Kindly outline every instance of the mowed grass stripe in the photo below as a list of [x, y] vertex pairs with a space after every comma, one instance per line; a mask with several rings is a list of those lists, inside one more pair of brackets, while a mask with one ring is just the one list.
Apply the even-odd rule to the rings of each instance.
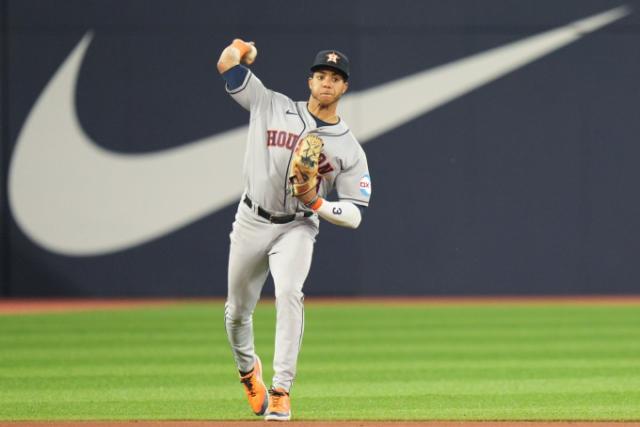
[[[541, 342], [558, 340], [579, 342], [583, 341], [592, 342], [596, 339], [601, 342], [610, 342], [640, 338], [640, 332], [636, 326], [619, 327], [613, 330], [610, 326], [602, 326], [599, 330], [595, 328], [587, 328], [580, 330], [573, 328], [550, 328], [495, 330], [489, 328], [474, 331], [447, 329], [407, 329], [400, 335], [394, 330], [372, 330], [358, 331], [357, 340], [378, 340], [382, 338], [388, 341], [403, 341], [409, 339], [429, 339], [439, 342], [456, 342], [460, 340], [472, 343], [491, 341], [512, 342], [522, 341]], [[0, 347], [11, 346], [16, 349], [55, 348], [79, 344], [99, 347], [114, 344], [129, 344], [152, 343], [156, 344], [227, 343], [218, 334], [214, 335], [211, 330], [202, 331], [175, 330], [177, 331], [140, 331], [135, 333], [129, 332], [90, 332], [74, 333], [70, 331], [23, 335], [19, 333], [9, 334], [0, 337]], [[322, 331], [315, 331], [312, 340], [324, 342], [327, 338], [336, 343], [349, 343], [353, 341], [355, 328], [332, 329], [326, 326]]]
[[[575, 358], [598, 360], [612, 357], [612, 351], [619, 357], [627, 359], [638, 355], [640, 351], [636, 348], [629, 348], [625, 345], [608, 348], [588, 349], [581, 348], [567, 349], [532, 348], [526, 349], [504, 347], [500, 350], [486, 348], [474, 350], [470, 348], [460, 350], [440, 349], [427, 349], [419, 347], [384, 348], [376, 347], [369, 349], [361, 347], [353, 348], [316, 349], [304, 348], [305, 361], [312, 363], [338, 362], [345, 359], [355, 358], [364, 362], [393, 363], [402, 363], [414, 360], [418, 357], [436, 361], [457, 359], [463, 361], [496, 360], [510, 359], [516, 357], [526, 361]], [[115, 361], [124, 364], [142, 361], [151, 364], [174, 364], [180, 361], [202, 363], [212, 359], [227, 362], [231, 360], [228, 350], [203, 348], [199, 349], [166, 348], [153, 351], [140, 349], [120, 350], [113, 353], [77, 350], [72, 352], [47, 355], [46, 351], [40, 351], [34, 354], [22, 352], [17, 354], [0, 358], [0, 363], [7, 367], [35, 366], [31, 362], [39, 362], [40, 366], [48, 366], [52, 364], [73, 364], [77, 363], [88, 364], [94, 363], [98, 365]], [[258, 350], [260, 354], [265, 355], [264, 351]]]
[[[204, 399], [196, 399], [190, 396], [184, 399], [172, 398], [149, 401], [134, 399], [111, 401], [102, 399], [91, 402], [65, 402], [62, 408], [60, 402], [39, 402], [31, 401], [21, 405], [0, 403], [0, 415], [11, 412], [13, 420], [197, 420], [258, 419], [248, 411], [241, 389], [240, 393], [228, 394], [223, 398], [208, 397]], [[226, 416], [230, 413], [238, 414], [234, 417]]]
[[[444, 339], [440, 340], [405, 340], [395, 339], [391, 342], [381, 342], [377, 339], [365, 339], [354, 337], [349, 343], [332, 341], [331, 349], [327, 350], [325, 344], [312, 339], [308, 340], [307, 347], [313, 347], [314, 352], [321, 354], [327, 351], [342, 351], [355, 354], [372, 352], [376, 353], [425, 351], [430, 354], [453, 353], [465, 354], [470, 353], [492, 354], [505, 351], [521, 354], [536, 354], [540, 352], [560, 352], [617, 353], [629, 351], [640, 352], [640, 340], [613, 339], [594, 342], [593, 340], [533, 340], [528, 339], [506, 340], [491, 340], [465, 341]], [[78, 358], [99, 356], [107, 353], [116, 357], [130, 355], [143, 357], [163, 353], [177, 355], [212, 353], [217, 354], [228, 353], [228, 347], [200, 341], [188, 343], [181, 341], [151, 342], [124, 342], [119, 347], [112, 344], [94, 343], [83, 344], [81, 349], [79, 342], [76, 346], [25, 348], [11, 348], [10, 352], [1, 351], [0, 360], [38, 358], [44, 355], [53, 359], [60, 358]]]
[[[603, 368], [573, 368], [538, 369], [514, 368], [509, 369], [488, 367], [472, 369], [458, 368], [454, 370], [425, 367], [418, 368], [409, 373], [405, 367], [392, 367], [378, 366], [374, 368], [356, 368], [349, 370], [335, 370], [340, 373], [340, 380], [332, 378], [326, 379], [325, 371], [318, 369], [305, 369], [300, 379], [314, 384], [318, 383], [325, 387], [327, 382], [336, 387], [348, 384], [367, 389], [369, 384], [382, 381], [386, 383], [398, 382], [405, 383], [418, 382], [427, 384], [442, 381], [454, 382], [461, 380], [466, 382], [477, 381], [510, 381], [519, 385], [534, 381], [542, 381], [572, 384], [584, 380], [596, 383], [593, 387], [598, 387], [614, 385], [623, 387], [626, 383], [637, 387], [640, 375], [630, 376], [628, 368], [613, 367]], [[64, 390], [70, 387], [91, 388], [97, 384], [118, 387], [143, 386], [172, 386], [178, 384], [193, 384], [223, 385], [236, 376], [227, 369], [212, 369], [208, 367], [201, 367], [188, 372], [184, 369], [174, 369], [169, 372], [158, 370], [154, 373], [113, 371], [87, 372], [83, 375], [68, 373], [64, 375], [18, 376], [3, 376], [2, 383], [6, 389], [0, 390], [0, 396], [11, 396], [18, 391], [29, 390]]]
[[[381, 381], [370, 381], [367, 387], [363, 387], [362, 383], [321, 381], [317, 380], [297, 393], [301, 396], [314, 396], [320, 398], [330, 398], [335, 395], [349, 396], [366, 398], [387, 396], [391, 394], [396, 397], [421, 394], [456, 395], [485, 395], [489, 389], [494, 396], [524, 394], [565, 394], [602, 393], [606, 392], [640, 394], [637, 388], [640, 377], [596, 377], [576, 379], [532, 379], [515, 381], [511, 380], [467, 379], [426, 381], [418, 378]], [[169, 394], [178, 399], [189, 397], [196, 399], [218, 398], [225, 396], [225, 390], [210, 385], [223, 383], [219, 379], [212, 376], [172, 376], [146, 384], [138, 380], [135, 385], [103, 381], [79, 383], [69, 380], [66, 385], [45, 389], [33, 388], [24, 390], [0, 391], [0, 401], [7, 403], [17, 403], [29, 401], [65, 403], [69, 402], [94, 401], [98, 399], [115, 400], [157, 400], [165, 398]], [[585, 387], [589, 387], [589, 391], [585, 393]], [[232, 380], [228, 376], [225, 381]]]
[[[326, 405], [326, 400], [315, 397], [297, 397], [292, 411], [297, 420], [331, 420], [354, 419], [354, 408], [367, 407], [367, 411], [358, 411], [357, 419], [368, 420], [425, 420], [564, 420], [576, 418], [576, 407], [580, 408], [580, 416], [586, 420], [607, 420], [632, 421], [638, 419], [637, 400], [640, 396], [636, 393], [559, 393], [507, 395], [503, 396], [487, 395], [467, 395], [458, 393], [454, 395], [424, 394], [408, 396], [377, 396], [364, 399], [360, 396], [335, 396], [330, 405]], [[239, 394], [222, 397], [198, 399], [193, 397], [149, 401], [136, 398], [112, 401], [103, 399], [89, 402], [64, 402], [64, 412], [58, 402], [31, 402], [18, 406], [0, 402], [0, 413], [13, 412], [15, 420], [120, 420], [143, 419], [169, 420], [178, 419], [206, 419], [210, 420], [233, 419], [258, 419], [251, 414]]]
[[[587, 328], [580, 330], [573, 328], [537, 328], [533, 330], [514, 329], [510, 330], [494, 330], [490, 329], [470, 331], [464, 330], [406, 329], [400, 336], [394, 330], [372, 330], [358, 331], [358, 340], [379, 339], [398, 341], [409, 339], [432, 339], [440, 341], [451, 341], [464, 340], [468, 342], [480, 342], [488, 340], [513, 341], [529, 340], [534, 341], [564, 340], [583, 341], [614, 341], [624, 339], [640, 339], [640, 332], [635, 326], [618, 327], [612, 330], [609, 325], [598, 328]], [[17, 333], [0, 336], [0, 349], [9, 346], [16, 348], [53, 348], [79, 344], [88, 345], [102, 345], [145, 342], [166, 344], [211, 342], [212, 343], [227, 343], [209, 331], [203, 332], [175, 330], [177, 331], [153, 332], [143, 331], [134, 333], [130, 332], [113, 333], [109, 332], [55, 333], [51, 332], [25, 335]], [[353, 342], [354, 328], [334, 329], [328, 328], [314, 332], [313, 339], [319, 341], [330, 339], [334, 342]]]
[[[359, 354], [357, 358], [349, 358], [354, 354], [336, 355], [317, 354], [311, 349], [303, 348], [302, 361], [310, 369], [329, 369], [343, 371], [360, 368], [371, 369], [376, 367], [393, 365], [407, 369], [417, 369], [427, 367], [433, 369], [477, 369], [494, 368], [507, 369], [515, 367], [519, 369], [576, 368], [580, 369], [597, 368], [613, 368], [618, 367], [631, 370], [638, 369], [640, 364], [637, 353], [611, 355], [587, 354], [580, 352], [560, 355], [543, 353], [533, 356], [514, 353], [510, 354], [501, 353], [487, 356], [486, 354], [470, 355], [451, 354], [419, 355], [421, 361], [416, 361], [417, 356], [411, 353], [395, 354], [383, 354], [373, 353]], [[70, 374], [75, 372], [79, 374], [90, 371], [109, 371], [113, 369], [117, 372], [151, 369], [169, 371], [178, 367], [216, 364], [209, 369], [225, 369], [225, 365], [233, 363], [230, 353], [220, 358], [207, 353], [202, 355], [168, 356], [164, 357], [158, 356], [152, 358], [126, 357], [116, 358], [105, 356], [101, 358], [86, 358], [81, 360], [65, 359], [56, 360], [44, 358], [25, 360], [16, 360], [11, 363], [3, 363], [0, 367], [0, 376], [52, 374], [59, 372]], [[259, 351], [266, 361], [272, 357], [269, 352]]]
[[[632, 306], [418, 306], [311, 306], [306, 308], [306, 334], [300, 361], [300, 374], [294, 390], [294, 415], [301, 419], [634, 419], [640, 419], [640, 339], [640, 307]], [[222, 322], [222, 304], [198, 305], [106, 312], [41, 315], [0, 316], [0, 419], [251, 419], [238, 383]], [[265, 362], [265, 377], [270, 379], [275, 311], [271, 305], [260, 305], [254, 315], [258, 350]]]
[[[630, 394], [626, 393], [588, 393], [566, 394], [562, 393], [528, 394], [497, 396], [491, 394], [481, 395], [466, 395], [461, 393], [450, 395], [427, 394], [423, 395], [372, 397], [365, 401], [369, 410], [361, 419], [387, 419], [392, 412], [394, 420], [417, 420], [421, 419], [438, 420], [568, 420], [576, 418], [576, 407], [584, 420], [609, 420], [632, 421], [638, 419], [638, 409], [634, 405], [639, 397], [637, 393]], [[363, 405], [360, 397], [341, 396], [330, 409], [324, 406], [319, 399], [309, 398], [301, 402], [300, 417], [308, 419], [338, 420], [347, 418], [353, 406]]]
[[[341, 324], [346, 318], [350, 325], [368, 324], [383, 325], [403, 324], [407, 326], [427, 325], [454, 327], [458, 325], [493, 325], [497, 327], [509, 327], [513, 325], [524, 324], [555, 325], [563, 321], [566, 325], [587, 323], [624, 325], [633, 320], [637, 323], [637, 306], [580, 305], [576, 306], [559, 304], [547, 306], [490, 305], [410, 306], [366, 305], [359, 306], [343, 305], [330, 306], [307, 304], [306, 311], [310, 319], [316, 317], [322, 318], [325, 325]], [[78, 319], [90, 318], [93, 326], [104, 326], [111, 330], [130, 330], [133, 321], [143, 327], [146, 325], [171, 329], [198, 328], [205, 322], [209, 325], [222, 324], [224, 310], [222, 304], [193, 305], [121, 310], [115, 315], [108, 311], [61, 313], [30, 315], [4, 315], [0, 317], [9, 321], [0, 322], [0, 332], [11, 330], [12, 326], [19, 325], [21, 329], [32, 327], [36, 333], [41, 327], [55, 328], [59, 326], [74, 326], [76, 330], [88, 329], [89, 325], [78, 323]], [[256, 316], [270, 316], [276, 313], [269, 303], [257, 305]], [[617, 313], [613, 318], [610, 314], [613, 310]], [[370, 316], [373, 311], [376, 315]]]
[[[300, 366], [303, 372], [325, 374], [328, 370], [334, 373], [339, 373], [342, 378], [361, 377], [363, 372], [376, 372], [376, 375], [398, 375], [409, 372], [413, 375], [432, 376], [439, 378], [465, 376], [476, 370], [472, 376], [493, 376], [501, 374], [515, 378], [528, 378], [535, 375], [577, 377], [588, 375], [599, 375], [605, 372], [614, 375], [626, 375], [630, 372], [640, 372], [640, 358], [630, 358], [600, 359], [596, 361], [577, 358], [530, 360], [513, 359], [507, 360], [456, 360], [458, 361], [425, 359], [418, 361], [414, 359], [391, 365], [385, 363], [357, 360], [327, 361], [320, 364], [303, 361]], [[138, 360], [133, 360], [126, 364], [110, 361], [99, 364], [90, 361], [83, 364], [60, 364], [56, 365], [39, 363], [7, 367], [0, 367], [0, 376], [6, 385], [11, 380], [28, 382], [31, 378], [37, 384], [41, 381], [39, 377], [55, 379], [62, 377], [76, 377], [80, 381], [84, 377], [113, 376], [114, 380], [121, 381], [121, 377], [153, 376], [162, 377], [169, 372], [179, 375], [202, 374], [228, 374], [233, 363], [230, 355], [228, 360], [215, 363], [208, 357], [206, 361], [196, 363], [192, 360], [180, 363], [169, 361], [165, 363], [142, 363]], [[263, 354], [268, 361], [271, 355]]]

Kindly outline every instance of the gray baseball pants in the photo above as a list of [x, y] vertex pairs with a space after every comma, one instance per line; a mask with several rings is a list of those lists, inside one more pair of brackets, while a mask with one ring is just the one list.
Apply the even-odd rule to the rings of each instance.
[[237, 366], [240, 371], [247, 372], [253, 369], [255, 352], [252, 316], [268, 274], [272, 274], [275, 286], [276, 312], [275, 350], [273, 364], [274, 375], [272, 385], [289, 391], [295, 378], [297, 361], [304, 329], [303, 285], [309, 272], [318, 225], [318, 217], [298, 218], [288, 224], [273, 224], [258, 215], [255, 210], [241, 202], [238, 209], [230, 236], [230, 245], [228, 275], [228, 295], [225, 307], [225, 321], [227, 334]]

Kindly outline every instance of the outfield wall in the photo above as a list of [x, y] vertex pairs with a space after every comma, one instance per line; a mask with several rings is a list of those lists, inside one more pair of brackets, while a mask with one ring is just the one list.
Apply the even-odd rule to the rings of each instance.
[[[256, 41], [261, 53], [253, 69], [268, 87], [297, 99], [307, 98], [306, 71], [317, 50], [335, 48], [348, 54], [352, 63], [348, 122], [365, 143], [373, 186], [371, 203], [357, 232], [322, 223], [306, 293], [316, 295], [432, 295], [623, 294], [640, 292], [640, 202], [637, 189], [640, 177], [640, 3], [590, 0], [540, 1], [303, 1], [254, 2], [172, 1], [2, 0], [2, 135], [2, 237], [0, 259], [3, 296], [212, 296], [225, 294], [228, 236], [239, 196], [242, 137], [236, 131], [247, 124], [248, 115], [228, 97], [214, 66], [220, 51], [236, 35]], [[400, 101], [380, 90], [383, 84], [412, 84]], [[487, 52], [511, 44], [512, 49], [474, 66], [467, 60], [488, 58]], [[353, 103], [362, 93], [379, 95], [375, 102]], [[594, 16], [570, 28], [566, 24]], [[559, 30], [534, 40], [534, 35]], [[392, 115], [395, 123], [381, 125]]]

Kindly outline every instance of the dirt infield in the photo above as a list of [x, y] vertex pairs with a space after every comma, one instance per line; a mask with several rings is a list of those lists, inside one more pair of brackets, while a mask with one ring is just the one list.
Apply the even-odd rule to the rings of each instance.
[[[581, 304], [595, 305], [599, 304], [614, 305], [640, 305], [640, 295], [586, 295], [582, 296], [494, 296], [452, 297], [307, 297], [304, 303], [316, 305], [357, 304], [420, 305], [454, 305], [461, 304], [465, 305], [488, 304]], [[147, 307], [194, 303], [223, 302], [223, 298], [143, 299], [10, 299], [0, 299], [0, 314], [37, 313], [123, 309], [138, 307]], [[266, 298], [261, 303], [268, 303], [273, 302]]]
[[[511, 421], [495, 422], [488, 421], [476, 422], [431, 421], [420, 422], [390, 421], [345, 421], [339, 422], [317, 421], [294, 421], [284, 424], [288, 426], [305, 427], [373, 427], [377, 426], [386, 427], [417, 427], [421, 426], [430, 427], [506, 427], [510, 426], [527, 427], [640, 427], [640, 423], [634, 422], [518, 422]], [[279, 423], [259, 421], [224, 422], [208, 421], [116, 421], [67, 422], [59, 421], [57, 422], [0, 422], [0, 426], [39, 427], [50, 426], [73, 427], [171, 427], [242, 427], [273, 426]]]

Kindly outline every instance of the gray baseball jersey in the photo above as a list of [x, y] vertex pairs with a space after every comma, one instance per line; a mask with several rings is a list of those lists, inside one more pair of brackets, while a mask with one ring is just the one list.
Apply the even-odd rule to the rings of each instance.
[[318, 194], [325, 198], [335, 187], [339, 200], [352, 202], [359, 205], [368, 206], [371, 190], [371, 185], [366, 157], [362, 148], [343, 119], [338, 124], [318, 128], [313, 117], [308, 111], [305, 102], [295, 102], [286, 96], [268, 89], [262, 83], [250, 70], [242, 85], [229, 93], [242, 106], [251, 112], [248, 141], [244, 162], [244, 181], [246, 193], [252, 200], [265, 209], [275, 214], [289, 214], [306, 209], [295, 197], [291, 196], [290, 185], [287, 178], [290, 159], [298, 139], [309, 133], [314, 133], [320, 136], [325, 144], [319, 163], [320, 183]]

